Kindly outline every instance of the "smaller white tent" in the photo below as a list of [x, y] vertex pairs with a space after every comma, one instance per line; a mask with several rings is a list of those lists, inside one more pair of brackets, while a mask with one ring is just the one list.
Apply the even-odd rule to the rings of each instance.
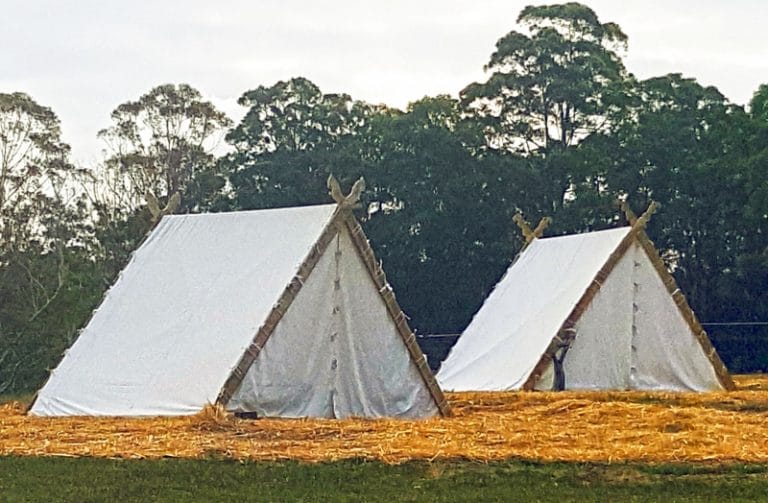
[[644, 231], [645, 220], [641, 218], [633, 226], [582, 234], [533, 240], [509, 268], [450, 352], [436, 376], [443, 389], [453, 391], [491, 391], [533, 389], [704, 390], [733, 389], [733, 382], [692, 311]]
[[343, 204], [253, 211], [164, 217], [133, 256], [80, 335], [37, 396], [29, 413], [41, 416], [95, 415], [102, 416], [142, 416], [194, 414], [210, 403], [219, 403], [232, 411], [274, 417], [427, 417], [446, 412], [448, 407], [361, 229], [348, 207]]

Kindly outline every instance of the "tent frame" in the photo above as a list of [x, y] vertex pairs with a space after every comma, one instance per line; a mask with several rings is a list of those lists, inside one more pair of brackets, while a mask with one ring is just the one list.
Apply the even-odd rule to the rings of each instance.
[[385, 273], [377, 261], [369, 242], [352, 211], [353, 205], [348, 197], [344, 200], [337, 200], [338, 205], [327, 225], [270, 312], [219, 392], [216, 403], [225, 407], [237, 390], [250, 367], [262, 351], [277, 326], [297, 296], [305, 282], [334, 238], [346, 229], [349, 233], [358, 255], [364, 263], [369, 274], [386, 306], [387, 310], [408, 350], [409, 355], [431, 395], [441, 415], [446, 416], [450, 415], [450, 407], [442, 391], [432, 373], [402, 310], [396, 300], [393, 290], [387, 281]]
[[522, 390], [533, 390], [550, 363], [555, 364], [558, 352], [568, 351], [576, 336], [576, 324], [587, 309], [612, 271], [631, 246], [636, 242], [642, 247], [659, 275], [681, 314], [713, 367], [716, 375], [723, 388], [730, 391], [735, 389], [735, 384], [700, 323], [657, 251], [653, 243], [645, 232], [646, 225], [659, 205], [652, 201], [645, 213], [638, 218], [623, 200], [620, 205], [630, 225], [631, 229], [611, 254], [604, 265], [597, 273], [587, 289], [565, 320], [523, 385]]

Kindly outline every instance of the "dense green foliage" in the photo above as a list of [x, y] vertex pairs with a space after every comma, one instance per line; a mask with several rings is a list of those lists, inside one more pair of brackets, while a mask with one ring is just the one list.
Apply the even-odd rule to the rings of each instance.
[[[522, 245], [511, 217], [520, 210], [533, 222], [546, 215], [554, 219], [549, 235], [603, 228], [623, 224], [614, 202], [623, 197], [639, 212], [653, 200], [662, 203], [648, 230], [702, 321], [768, 320], [768, 85], [760, 86], [748, 108], [732, 104], [715, 89], [675, 73], [638, 82], [623, 66], [627, 37], [617, 24], [602, 22], [592, 9], [577, 3], [526, 7], [517, 21], [521, 29], [502, 36], [486, 63], [487, 81], [469, 84], [456, 99], [446, 96], [426, 97], [401, 110], [359, 102], [345, 94], [326, 94], [304, 77], [249, 89], [239, 101], [248, 111], [236, 126], [189, 85], [162, 85], [118, 107], [112, 114], [113, 125], [99, 133], [109, 150], [99, 168], [87, 170], [71, 165], [55, 114], [22, 92], [0, 96], [0, 393], [35, 389], [87, 320], [93, 307], [151, 226], [148, 198], [154, 195], [163, 206], [176, 191], [181, 194], [180, 212], [237, 210], [330, 202], [324, 182], [333, 172], [346, 188], [361, 175], [368, 185], [358, 214], [413, 326], [422, 333], [461, 332]], [[735, 371], [768, 370], [768, 354], [755, 352], [755, 340], [722, 333], [724, 355]], [[224, 136], [231, 149], [217, 158], [213, 146]]]
[[222, 460], [184, 460], [128, 461], [94, 459], [0, 458], [0, 495], [8, 501], [204, 501], [238, 500], [245, 501], [416, 501], [420, 502], [441, 501], [669, 501], [686, 502], [762, 500], [768, 490], [768, 474], [764, 466], [707, 466], [685, 465], [662, 466], [581, 464], [508, 462], [481, 464], [469, 462], [414, 462], [393, 466], [373, 462], [351, 461], [317, 464], [287, 463], [257, 463]]

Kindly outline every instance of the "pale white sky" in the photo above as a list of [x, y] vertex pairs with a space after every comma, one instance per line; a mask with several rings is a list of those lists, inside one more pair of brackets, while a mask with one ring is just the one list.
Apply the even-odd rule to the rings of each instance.
[[[109, 124], [109, 113], [120, 103], [135, 99], [158, 84], [187, 82], [236, 119], [243, 113], [235, 101], [244, 91], [295, 76], [306, 76], [326, 92], [345, 92], [358, 99], [401, 107], [424, 96], [447, 93], [455, 96], [467, 84], [484, 78], [482, 70], [499, 38], [516, 27], [515, 21], [522, 8], [536, 0], [338, 0], [332, 3], [304, 0], [0, 0], [0, 92], [24, 91], [56, 112], [62, 122], [64, 140], [72, 145], [75, 159], [88, 164], [98, 159], [102, 146], [95, 133]], [[761, 83], [768, 83], [768, 0], [593, 0], [584, 2], [596, 11], [602, 22], [617, 22], [630, 38], [625, 64], [640, 79], [678, 71], [706, 85], [714, 85], [734, 103], [745, 104]]]

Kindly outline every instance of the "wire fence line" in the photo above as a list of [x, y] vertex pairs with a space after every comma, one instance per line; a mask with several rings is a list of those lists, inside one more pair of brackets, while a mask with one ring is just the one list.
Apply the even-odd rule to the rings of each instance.
[[768, 326], [768, 321], [761, 321], [757, 322], [706, 322], [700, 324], [703, 326]]
[[[736, 322], [702, 322], [701, 325], [705, 327], [709, 326], [718, 327], [730, 327], [728, 326], [737, 327], [762, 326], [768, 326], [768, 321], [761, 321], [751, 322], [740, 321]], [[449, 333], [427, 334], [421, 334], [417, 333], [416, 338], [457, 338], [461, 336], [461, 333]]]
[[[702, 323], [722, 359], [731, 372], [740, 373], [768, 372], [768, 321], [715, 321]], [[441, 333], [423, 334], [417, 333], [416, 336], [422, 349], [427, 356], [431, 369], [436, 371], [440, 364], [448, 355], [452, 347], [460, 339], [461, 333]]]

